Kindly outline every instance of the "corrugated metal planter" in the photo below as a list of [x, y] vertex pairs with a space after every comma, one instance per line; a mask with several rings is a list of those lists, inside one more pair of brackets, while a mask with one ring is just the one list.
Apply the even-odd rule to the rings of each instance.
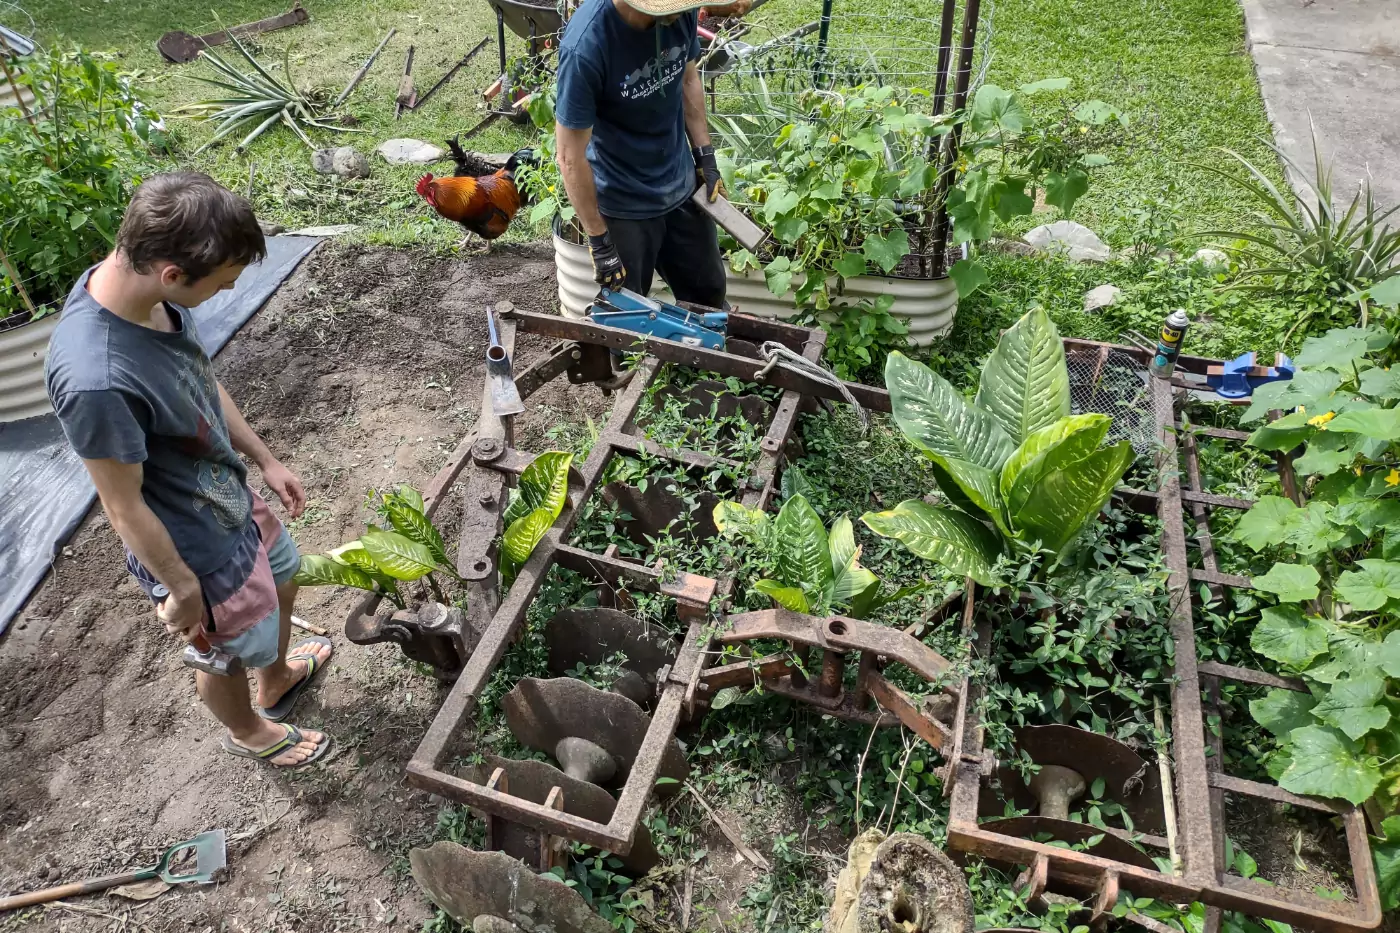
[[[559, 224], [556, 217], [553, 234], [553, 240], [556, 258], [556, 271], [559, 300], [562, 316], [578, 319], [584, 318], [587, 308], [599, 292], [600, 286], [594, 279], [594, 272], [591, 257], [586, 246], [574, 243], [561, 236]], [[670, 292], [658, 277], [649, 294], [653, 297], [670, 300]]]
[[0, 330], [0, 424], [43, 415], [53, 411], [46, 391], [44, 367], [50, 337], [60, 317], [59, 313], [52, 313], [36, 322], [29, 323], [13, 329]]
[[[926, 346], [951, 332], [957, 309], [957, 290], [954, 282], [946, 277], [928, 280], [874, 276], [859, 276], [845, 280], [845, 289], [839, 297], [835, 292], [835, 280], [831, 283], [833, 301], [873, 299], [887, 293], [895, 298], [889, 313], [910, 323], [909, 339], [916, 345]], [[727, 299], [743, 313], [767, 317], [789, 317], [795, 312], [791, 292], [781, 298], [773, 295], [760, 272], [751, 271], [743, 276], [728, 269]]]

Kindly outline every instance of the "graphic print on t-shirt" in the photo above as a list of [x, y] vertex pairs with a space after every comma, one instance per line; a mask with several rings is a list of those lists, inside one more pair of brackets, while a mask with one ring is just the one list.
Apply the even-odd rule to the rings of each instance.
[[620, 84], [622, 97], [626, 100], [633, 101], [643, 99], [662, 89], [685, 70], [687, 46], [677, 45], [666, 49], [637, 69], [627, 75]]
[[208, 507], [222, 528], [237, 529], [244, 527], [250, 517], [250, 504], [241, 478], [234, 475], [227, 464], [236, 460], [224, 422], [216, 405], [217, 389], [211, 366], [207, 358], [195, 358], [188, 369], [182, 368], [175, 376], [181, 393], [197, 412], [198, 425], [195, 436], [189, 439], [189, 453], [199, 458], [197, 469], [197, 487], [191, 501], [196, 512]]

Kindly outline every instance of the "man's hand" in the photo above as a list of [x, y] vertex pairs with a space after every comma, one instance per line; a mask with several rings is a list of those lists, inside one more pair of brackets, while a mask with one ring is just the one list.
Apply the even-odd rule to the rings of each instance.
[[715, 151], [712, 145], [707, 145], [692, 148], [692, 154], [695, 162], [698, 184], [705, 186], [707, 199], [711, 203], [715, 203], [720, 195], [725, 192], [722, 177], [717, 166]]
[[296, 475], [274, 458], [260, 468], [264, 482], [277, 496], [291, 518], [295, 519], [303, 513], [306, 503], [306, 496], [302, 483]]
[[205, 620], [205, 612], [201, 593], [197, 589], [192, 593], [178, 598], [173, 592], [166, 596], [156, 607], [157, 616], [170, 634], [178, 636], [188, 643], [193, 641], [200, 632]]
[[621, 259], [609, 233], [605, 231], [602, 235], [589, 235], [589, 248], [595, 272], [595, 281], [610, 289], [620, 289], [625, 285], [626, 272]]

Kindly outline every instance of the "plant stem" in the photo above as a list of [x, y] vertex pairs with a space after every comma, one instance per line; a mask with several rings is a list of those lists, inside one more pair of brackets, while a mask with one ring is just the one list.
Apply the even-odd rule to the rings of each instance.
[[432, 591], [437, 602], [447, 604], [445, 596], [433, 574], [431, 572], [426, 575], [426, 579]]

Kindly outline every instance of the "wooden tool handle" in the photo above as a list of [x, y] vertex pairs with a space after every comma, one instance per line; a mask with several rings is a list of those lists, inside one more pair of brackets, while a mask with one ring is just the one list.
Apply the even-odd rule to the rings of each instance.
[[50, 902], [68, 897], [79, 896], [100, 892], [117, 886], [142, 880], [149, 875], [144, 872], [133, 872], [80, 882], [76, 882], [26, 893], [0, 898], [0, 912], [8, 911]]

